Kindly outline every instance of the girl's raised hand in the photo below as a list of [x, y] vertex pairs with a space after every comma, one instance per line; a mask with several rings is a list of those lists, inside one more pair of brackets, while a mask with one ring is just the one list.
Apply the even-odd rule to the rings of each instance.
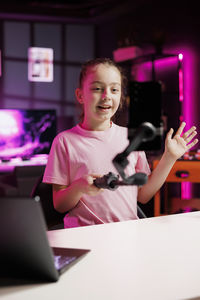
[[172, 158], [176, 160], [180, 158], [186, 152], [194, 146], [198, 141], [198, 139], [194, 139], [197, 133], [196, 131], [196, 127], [192, 126], [189, 130], [184, 133], [183, 134], [183, 130], [186, 124], [185, 122], [182, 122], [179, 128], [174, 136], [172, 137], [174, 130], [171, 128], [167, 134], [165, 142], [165, 152], [170, 155], [171, 155]]

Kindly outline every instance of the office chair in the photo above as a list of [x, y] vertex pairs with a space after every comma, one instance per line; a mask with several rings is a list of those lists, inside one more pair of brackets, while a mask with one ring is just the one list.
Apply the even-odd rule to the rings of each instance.
[[32, 198], [36, 196], [40, 196], [40, 201], [43, 211], [46, 222], [47, 228], [49, 230], [61, 229], [64, 228], [64, 224], [63, 219], [65, 215], [65, 213], [60, 213], [55, 210], [53, 204], [52, 189], [52, 185], [50, 184], [42, 183], [43, 175], [38, 178], [38, 179], [32, 190], [31, 195]]
[[147, 217], [139, 205], [137, 203], [137, 214], [139, 218], [139, 219], [146, 218], [147, 218]]
[[0, 174], [0, 196], [8, 196], [21, 197], [19, 196], [25, 197], [30, 196], [33, 186], [38, 179], [39, 176], [44, 172], [45, 166], [43, 165], [20, 165], [18, 166], [13, 166], [13, 169], [5, 173]]
[[[41, 176], [40, 176], [38, 180], [34, 186], [32, 191], [31, 193], [31, 197], [39, 196], [40, 197], [40, 201], [42, 206], [45, 218], [48, 230], [62, 229], [64, 226], [63, 219], [65, 215], [65, 213], [62, 214], [58, 212], [54, 209], [52, 195], [52, 186], [51, 184], [47, 184], [42, 182], [43, 175]], [[137, 213], [139, 218], [146, 218], [146, 216], [141, 208], [137, 204]]]

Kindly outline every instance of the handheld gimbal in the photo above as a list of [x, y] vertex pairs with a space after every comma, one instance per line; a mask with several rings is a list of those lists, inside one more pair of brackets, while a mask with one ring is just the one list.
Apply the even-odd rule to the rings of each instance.
[[[143, 122], [138, 128], [132, 135], [131, 138], [132, 138], [127, 147], [123, 152], [118, 154], [113, 160], [113, 163], [119, 174], [115, 175], [114, 173], [110, 172], [102, 177], [94, 180], [94, 183], [97, 187], [111, 190], [115, 190], [118, 186], [127, 185], [135, 185], [140, 186], [144, 185], [147, 181], [147, 175], [144, 173], [136, 173], [128, 177], [127, 177], [125, 173], [125, 169], [129, 163], [127, 158], [129, 154], [133, 151], [137, 149], [141, 142], [145, 142], [154, 139], [156, 132], [156, 128], [152, 124], [148, 122]], [[122, 179], [123, 180], [119, 180], [119, 176], [120, 175]]]

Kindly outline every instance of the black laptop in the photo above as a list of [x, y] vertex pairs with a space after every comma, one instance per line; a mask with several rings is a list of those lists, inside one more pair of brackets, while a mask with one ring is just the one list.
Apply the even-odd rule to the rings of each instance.
[[31, 198], [12, 198], [0, 198], [0, 279], [13, 279], [38, 282], [41, 281], [57, 281], [60, 275], [87, 253], [91, 250], [85, 249], [59, 248], [51, 248], [49, 244], [46, 232], [46, 226], [41, 206], [39, 201], [39, 197]]

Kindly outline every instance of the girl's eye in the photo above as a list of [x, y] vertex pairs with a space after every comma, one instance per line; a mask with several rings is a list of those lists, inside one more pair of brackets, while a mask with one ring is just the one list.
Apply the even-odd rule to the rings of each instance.
[[95, 87], [93, 88], [92, 89], [92, 90], [97, 91], [101, 91], [103, 89], [99, 87]]
[[115, 92], [119, 92], [119, 89], [115, 88], [113, 88], [112, 91]]

